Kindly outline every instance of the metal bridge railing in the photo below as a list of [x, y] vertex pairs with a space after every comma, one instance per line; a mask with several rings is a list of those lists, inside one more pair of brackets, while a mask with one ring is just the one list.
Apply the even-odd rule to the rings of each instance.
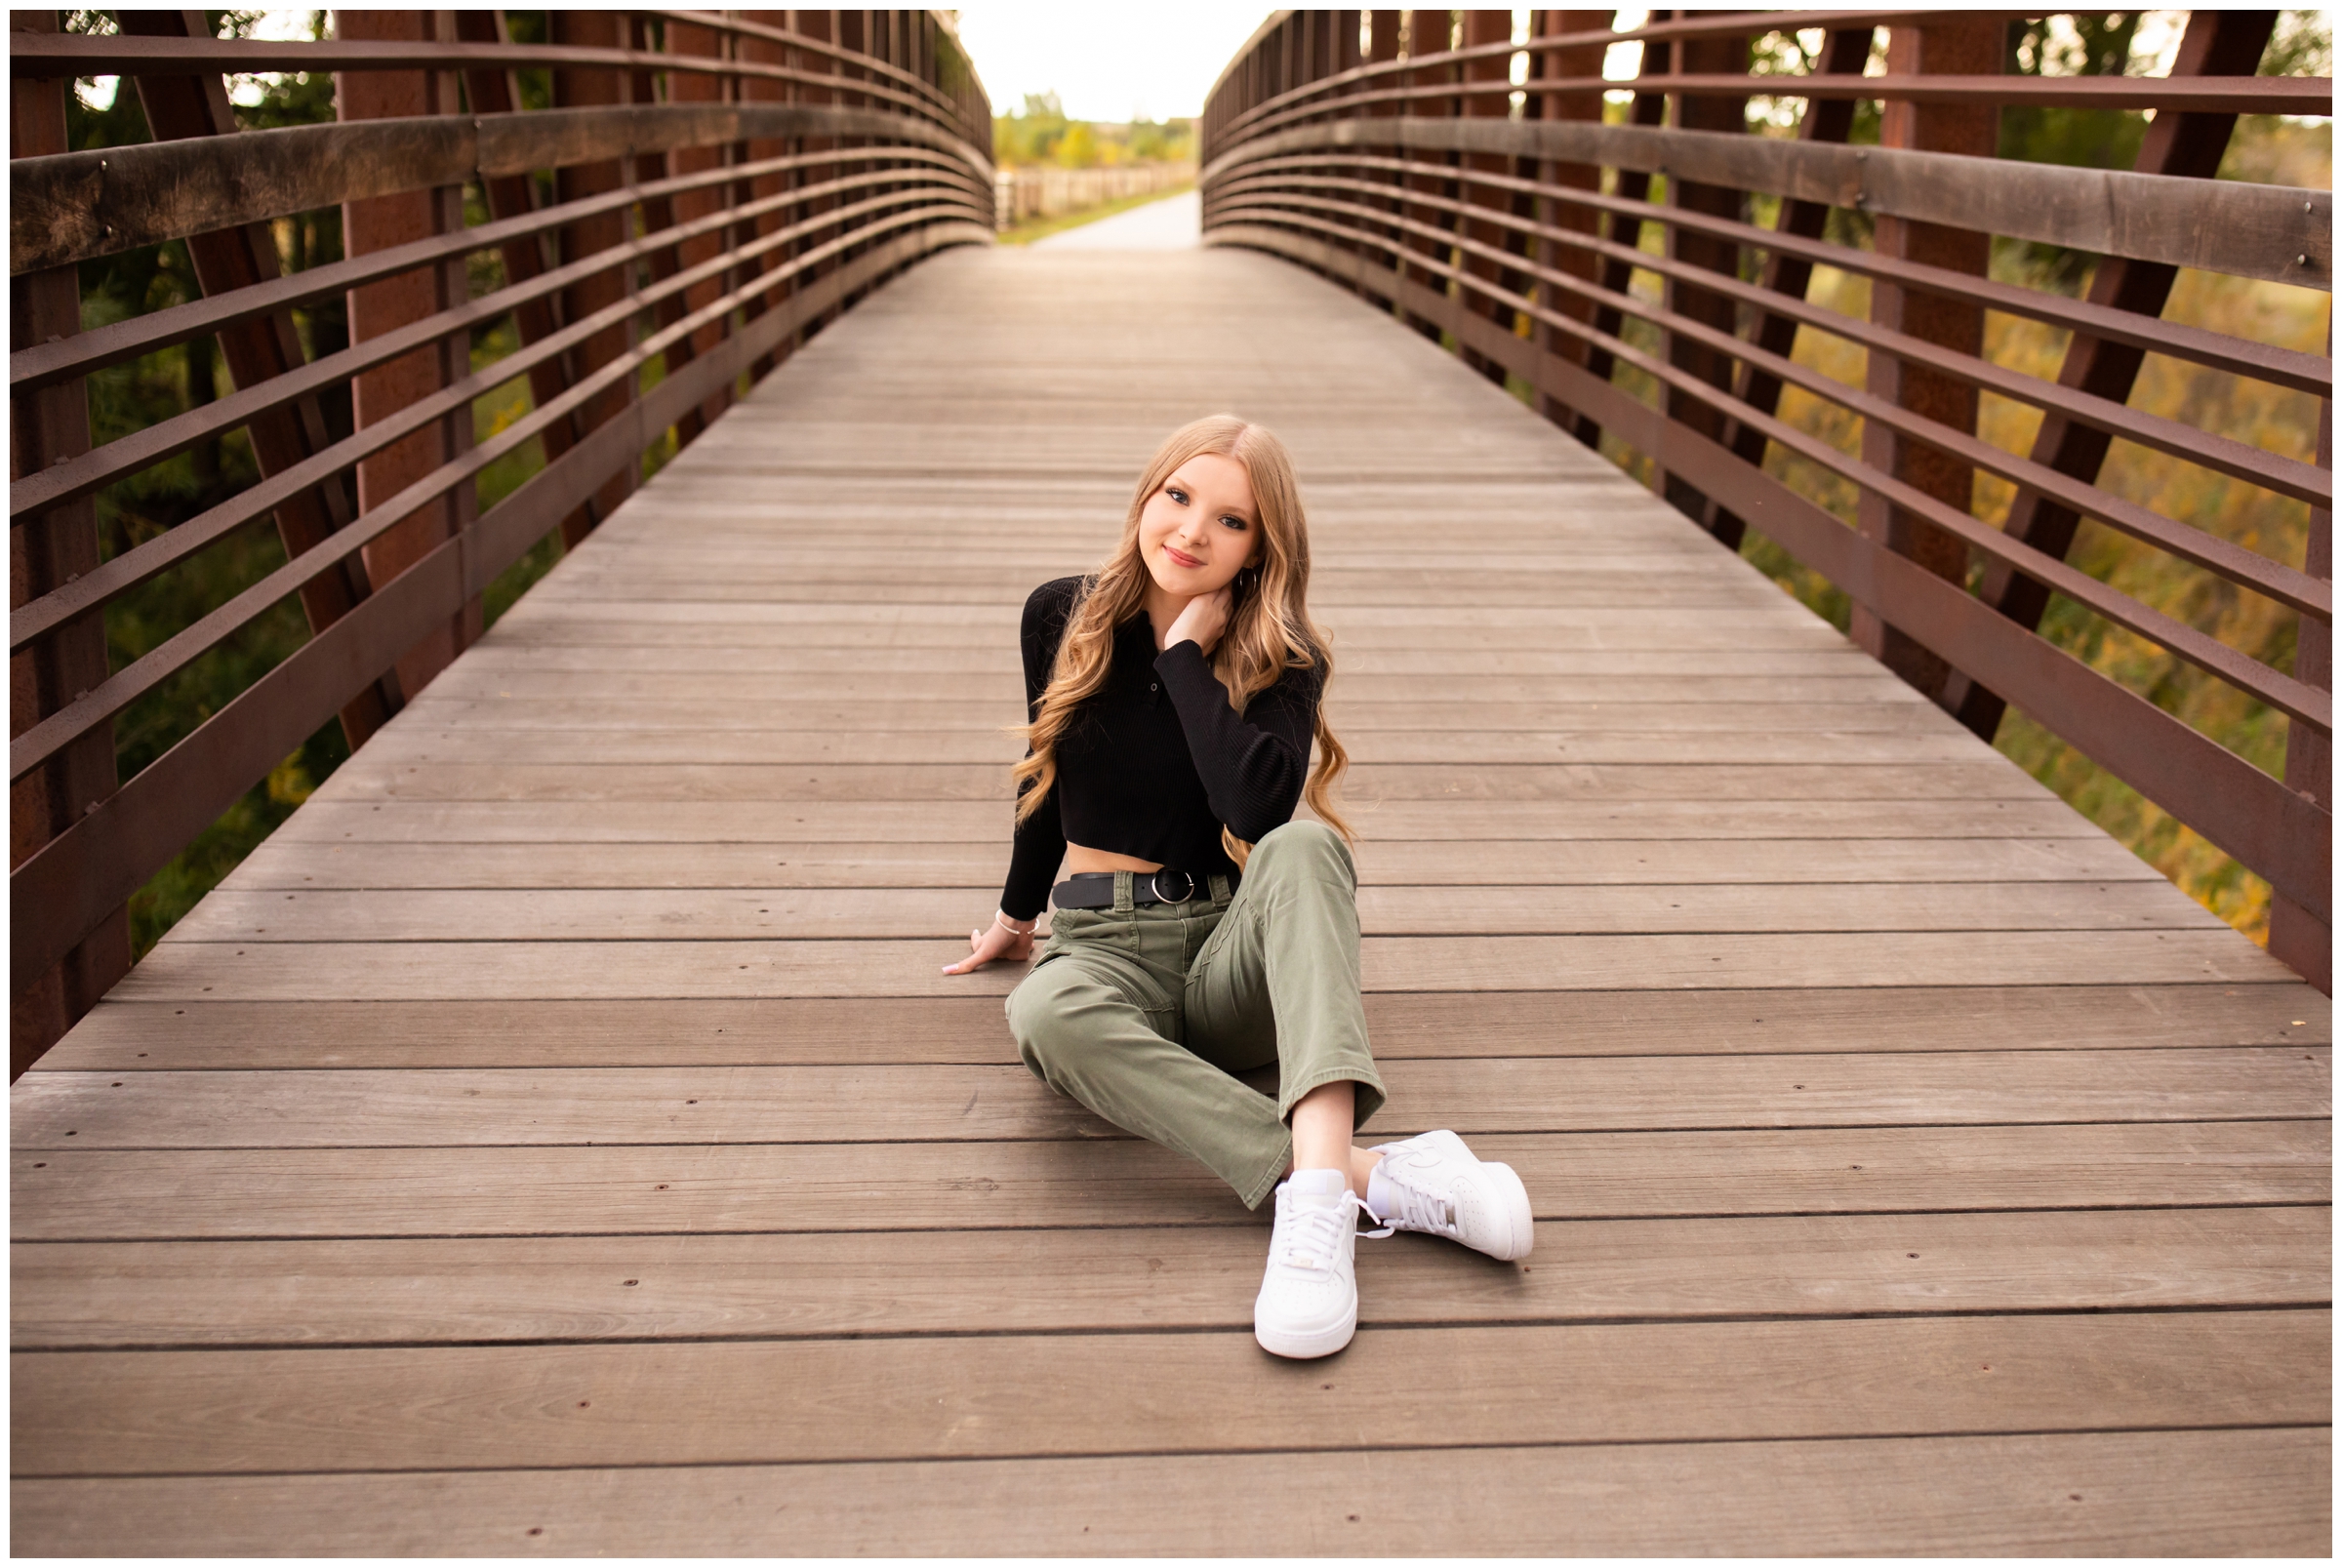
[[[2001, 76], [2006, 13], [1709, 13], [1614, 32], [1605, 12], [1536, 12], [1524, 41], [1509, 13], [1278, 12], [1222, 74], [1200, 125], [1206, 242], [1259, 249], [1313, 269], [1437, 339], [1592, 446], [1606, 434], [1649, 464], [1665, 497], [1734, 549], [1752, 526], [1851, 597], [1855, 639], [1989, 742], [2012, 704], [2273, 885], [2272, 953], [2330, 988], [2331, 359], [2322, 357], [2160, 320], [2181, 267], [2331, 291], [2331, 193], [2213, 180], [2239, 113], [2330, 116], [2330, 81], [2255, 75], [2277, 14], [2196, 11], [2165, 78]], [[2282, 780], [2272, 776], [2038, 634], [2055, 593], [2223, 681], [2290, 724]], [[2155, 547], [2228, 589], [2263, 596], [2300, 619], [2292, 668], [2280, 670], [2069, 564], [2066, 554], [2085, 517]], [[2101, 487], [2101, 466], [2117, 437], [2308, 507], [2307, 561], [2281, 562]], [[2149, 352], [2322, 399], [2315, 464], [2125, 405]], [[2156, 110], [2133, 172], [2107, 172], [1996, 158], [2000, 106], [2014, 104]], [[2070, 248], [2101, 259], [2082, 299], [1987, 276], [1994, 235]], [[1986, 311], [2045, 323], [2071, 334], [2054, 381], [1993, 364], [1981, 351]], [[1784, 452], [1858, 492], [1854, 527], [1764, 470], [1768, 450]], [[1797, 387], [1861, 423], [1852, 453], [1779, 417], [1784, 387]], [[1750, 75], [1753, 39], [1795, 29], [1825, 34], [1807, 73]], [[2041, 411], [2030, 452], [2005, 451], [1977, 434], [1984, 392]], [[1868, 356], [1863, 384], [1850, 385], [1792, 357], [1800, 330], [1832, 335]], [[1867, 319], [1807, 302], [1817, 265], [1872, 280]], [[1749, 98], [1804, 101], [1795, 139], [1749, 134]], [[2003, 527], [1974, 515], [1977, 474], [2015, 487]], [[1628, 83], [1603, 77], [1605, 52], [1623, 40], [1642, 44], [1641, 75]], [[1882, 104], [1878, 144], [1848, 145], [1857, 100]], [[1833, 210], [1866, 216], [1869, 243], [1827, 239]], [[1604, 90], [1634, 91], [1626, 124], [1604, 123]], [[1755, 194], [1778, 197], [1776, 223], [1751, 221]]]
[[[993, 228], [989, 104], [947, 20], [931, 12], [551, 12], [549, 44], [510, 43], [500, 12], [340, 12], [333, 41], [270, 44], [203, 37], [202, 13], [122, 11], [123, 36], [64, 34], [54, 12], [12, 12], [12, 719], [14, 1067], [20, 1072], [128, 968], [125, 901], [316, 729], [338, 715], [356, 746], [480, 631], [482, 589], [553, 528], [573, 544], [628, 494], [653, 447], [687, 444], [750, 382], [888, 276], [942, 247], [989, 243]], [[286, 599], [299, 597], [312, 636], [128, 782], [116, 779], [114, 719]], [[109, 669], [103, 619], [110, 602], [272, 518], [288, 562], [120, 669]], [[93, 497], [238, 428], [250, 436], [261, 481], [156, 537], [101, 560]], [[207, 335], [219, 340], [234, 392], [93, 448], [86, 378]], [[78, 263], [172, 239], [185, 240], [202, 299], [83, 332]], [[239, 133], [222, 73], [337, 72], [337, 123]], [[65, 151], [64, 93], [94, 72], [134, 82], [156, 141], [92, 152]], [[286, 273], [270, 222], [335, 206], [344, 213], [346, 260]], [[308, 358], [292, 311], [348, 296], [350, 346]], [[481, 471], [530, 441], [543, 442], [545, 467], [485, 511], [477, 505]], [[473, 400], [525, 375], [533, 395], [523, 418], [475, 442]], [[515, 351], [474, 371], [474, 335], [510, 324]], [[553, 107], [523, 112], [519, 70], [550, 70]], [[336, 436], [322, 399], [352, 388], [356, 428]], [[473, 298], [468, 261], [492, 254], [502, 284]]]

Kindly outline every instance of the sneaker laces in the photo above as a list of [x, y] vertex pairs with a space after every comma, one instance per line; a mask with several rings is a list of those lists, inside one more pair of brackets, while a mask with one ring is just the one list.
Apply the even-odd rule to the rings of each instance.
[[1339, 1244], [1345, 1227], [1353, 1227], [1353, 1233], [1379, 1239], [1393, 1234], [1390, 1227], [1354, 1232], [1354, 1214], [1364, 1213], [1371, 1222], [1379, 1219], [1353, 1191], [1344, 1190], [1340, 1203], [1330, 1206], [1303, 1205], [1288, 1200], [1276, 1227], [1279, 1243], [1271, 1261], [1287, 1266], [1311, 1269], [1326, 1269], [1329, 1258]]
[[1394, 1214], [1373, 1217], [1403, 1228], [1456, 1235], [1460, 1229], [1452, 1195], [1435, 1194], [1417, 1186], [1405, 1172], [1405, 1166], [1385, 1157], [1386, 1185], [1393, 1199]]

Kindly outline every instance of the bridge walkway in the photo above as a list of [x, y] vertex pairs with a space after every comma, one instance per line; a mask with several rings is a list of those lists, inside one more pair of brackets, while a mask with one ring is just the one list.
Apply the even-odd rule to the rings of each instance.
[[[16, 1548], [112, 1552], [2321, 1552], [2329, 1541], [2330, 1012], [2324, 1000], [1671, 509], [1433, 345], [1290, 265], [1246, 253], [952, 252], [860, 304], [686, 451], [338, 774], [18, 1085], [13, 1105]], [[1032, 584], [1098, 560], [1152, 443], [1182, 420], [1227, 408], [1272, 423], [1299, 455], [1340, 669], [1331, 717], [1352, 749], [1370, 1016], [1393, 1094], [1378, 1132], [1453, 1126], [1522, 1170], [1541, 1221], [1535, 1256], [1505, 1266], [1422, 1236], [1360, 1244], [1365, 1327], [1332, 1361], [1274, 1361], [1248, 1335], [1265, 1229], [1203, 1173], [1060, 1102], [1016, 1065], [999, 1007], [1017, 973], [937, 974], [991, 905], [1005, 862], [1017, 608]]]

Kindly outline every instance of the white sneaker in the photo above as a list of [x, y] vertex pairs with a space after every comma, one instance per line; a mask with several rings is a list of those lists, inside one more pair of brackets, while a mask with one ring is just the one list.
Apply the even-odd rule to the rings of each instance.
[[1265, 1277], [1255, 1305], [1255, 1338], [1265, 1349], [1281, 1356], [1308, 1359], [1331, 1354], [1345, 1347], [1354, 1334], [1358, 1303], [1354, 1275], [1355, 1212], [1362, 1209], [1340, 1171], [1297, 1171], [1275, 1189], [1275, 1218]]
[[1495, 1258], [1509, 1261], [1528, 1256], [1534, 1241], [1532, 1209], [1520, 1179], [1509, 1164], [1476, 1160], [1457, 1133], [1441, 1129], [1375, 1148], [1383, 1157], [1370, 1178], [1367, 1204], [1373, 1218], [1395, 1228], [1443, 1235]]

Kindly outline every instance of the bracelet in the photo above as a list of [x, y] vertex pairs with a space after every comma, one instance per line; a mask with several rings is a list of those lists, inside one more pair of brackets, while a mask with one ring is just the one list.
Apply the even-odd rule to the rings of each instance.
[[1002, 911], [996, 909], [995, 924], [1018, 935], [1030, 936], [1037, 927], [1037, 917], [1022, 925], [1016, 923]]

